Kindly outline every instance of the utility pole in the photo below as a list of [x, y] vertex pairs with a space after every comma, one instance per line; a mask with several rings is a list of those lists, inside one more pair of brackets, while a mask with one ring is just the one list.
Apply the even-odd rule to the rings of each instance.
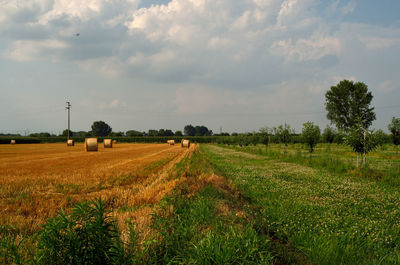
[[68, 134], [67, 138], [68, 137], [67, 139], [71, 138], [70, 137], [70, 110], [71, 106], [70, 102], [66, 102], [67, 105], [66, 108], [68, 111], [68, 127], [67, 136]]

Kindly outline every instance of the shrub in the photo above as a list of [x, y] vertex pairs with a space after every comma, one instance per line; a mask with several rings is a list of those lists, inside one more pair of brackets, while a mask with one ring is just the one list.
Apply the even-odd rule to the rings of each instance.
[[39, 238], [37, 260], [39, 264], [124, 264], [124, 249], [120, 239], [115, 221], [106, 213], [103, 202], [100, 199], [95, 201], [81, 203], [75, 206], [70, 215], [68, 215], [62, 210], [55, 218], [51, 219], [44, 225], [43, 229], [39, 234]]

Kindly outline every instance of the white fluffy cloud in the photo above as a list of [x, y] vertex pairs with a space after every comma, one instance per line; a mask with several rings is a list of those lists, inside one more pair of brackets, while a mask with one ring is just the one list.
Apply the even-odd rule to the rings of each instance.
[[[18, 0], [0, 1], [0, 54], [3, 60], [18, 62], [67, 62], [90, 74], [94, 73], [106, 78], [139, 80], [156, 90], [168, 89], [174, 96], [169, 98], [170, 106], [165, 108], [174, 113], [188, 113], [197, 114], [229, 110], [241, 106], [241, 111], [260, 111], [285, 108], [313, 106], [312, 99], [318, 99], [321, 104], [324, 91], [336, 82], [338, 76], [351, 76], [371, 83], [382, 91], [397, 91], [393, 86], [398, 80], [393, 76], [394, 66], [386, 69], [385, 65], [395, 65], [400, 53], [400, 30], [398, 26], [386, 27], [346, 21], [346, 17], [357, 9], [357, 1], [339, 0], [324, 4], [317, 0], [172, 0], [166, 5], [150, 5], [146, 8], [140, 8], [141, 0]], [[121, 107], [121, 101], [101, 104], [103, 109]], [[264, 104], [270, 107], [259, 107]]]

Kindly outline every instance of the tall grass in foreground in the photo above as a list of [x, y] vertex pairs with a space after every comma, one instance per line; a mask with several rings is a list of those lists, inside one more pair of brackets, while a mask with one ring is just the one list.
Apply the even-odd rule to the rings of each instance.
[[1, 234], [0, 247], [1, 256], [0, 261], [4, 264], [12, 263], [19, 264], [106, 264], [128, 264], [129, 259], [126, 253], [117, 228], [116, 223], [110, 216], [106, 210], [102, 200], [96, 200], [89, 202], [84, 202], [76, 205], [70, 214], [66, 214], [63, 210], [54, 218], [50, 219], [34, 236], [35, 244], [34, 242], [35, 249], [31, 256], [26, 255], [26, 250], [21, 248], [24, 246], [23, 241], [16, 239], [17, 232], [10, 229], [7, 231], [3, 230]]

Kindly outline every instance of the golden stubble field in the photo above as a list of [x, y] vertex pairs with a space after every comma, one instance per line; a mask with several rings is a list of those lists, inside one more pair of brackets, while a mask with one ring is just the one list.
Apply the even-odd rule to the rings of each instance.
[[171, 176], [175, 164], [185, 157], [190, 155], [196, 148], [195, 144], [188, 149], [179, 147], [181, 145], [170, 146], [166, 144], [117, 144], [111, 149], [105, 149], [99, 142], [99, 152], [84, 152], [83, 143], [78, 143], [73, 147], [68, 147], [64, 144], [36, 144], [0, 145], [0, 225], [11, 225], [19, 229], [22, 233], [30, 234], [38, 229], [49, 217], [53, 217], [62, 207], [67, 209], [80, 201], [102, 197], [113, 213], [122, 229], [128, 219], [140, 225], [147, 222], [152, 211], [151, 205], [157, 202], [177, 185], [179, 180]]

